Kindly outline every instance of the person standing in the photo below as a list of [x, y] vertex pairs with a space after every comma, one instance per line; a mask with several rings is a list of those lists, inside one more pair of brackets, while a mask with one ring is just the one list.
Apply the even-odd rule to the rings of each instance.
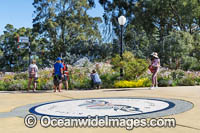
[[151, 60], [151, 64], [149, 68], [152, 73], [152, 86], [148, 89], [154, 89], [156, 87], [157, 89], [158, 86], [157, 75], [159, 71], [160, 65], [160, 60], [157, 53], [155, 52], [154, 51], [151, 55], [152, 59]]
[[58, 91], [61, 92], [62, 85], [63, 71], [64, 66], [63, 65], [61, 62], [61, 58], [59, 56], [56, 60], [56, 63], [54, 65], [53, 75], [54, 75], [53, 81], [54, 83], [54, 91], [55, 93], [58, 87]]
[[66, 64], [65, 65], [64, 60], [61, 60], [61, 61], [63, 65], [63, 74], [64, 76], [62, 80], [63, 80], [64, 84], [66, 90], [68, 90], [69, 87], [68, 86], [69, 75], [68, 74], [68, 68]]
[[35, 92], [37, 87], [38, 77], [38, 68], [36, 64], [36, 61], [34, 60], [32, 60], [32, 62], [29, 67], [28, 70], [29, 74], [29, 78], [28, 87], [27, 91], [29, 91], [31, 84], [33, 83], [34, 88], [33, 86], [33, 92]]
[[100, 88], [101, 80], [98, 74], [95, 70], [92, 70], [92, 72], [90, 76], [91, 78], [91, 84], [92, 88], [96, 87], [96, 85], [99, 90]]

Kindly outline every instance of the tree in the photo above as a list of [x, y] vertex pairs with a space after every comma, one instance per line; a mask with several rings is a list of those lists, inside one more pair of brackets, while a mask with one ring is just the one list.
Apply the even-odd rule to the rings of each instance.
[[31, 49], [33, 52], [36, 47], [35, 38], [33, 34], [32, 35], [32, 30], [29, 28], [25, 28], [23, 27], [18, 29], [14, 28], [14, 26], [10, 24], [7, 24], [5, 27], [6, 31], [5, 29], [3, 36], [2, 34], [0, 38], [1, 43], [0, 47], [2, 52], [2, 58], [3, 62], [0, 63], [1, 69], [9, 71], [15, 71], [22, 70], [26, 69], [28, 65], [29, 55], [28, 48], [28, 44], [26, 43], [18, 43], [17, 41], [19, 36], [27, 36], [32, 43], [31, 42]]
[[170, 32], [170, 35], [166, 36], [164, 39], [163, 44], [163, 48], [165, 49], [162, 49], [160, 55], [162, 55], [162, 60], [160, 61], [166, 64], [169, 64], [170, 69], [171, 68], [175, 68], [177, 69], [181, 67], [181, 63], [186, 61], [184, 60], [189, 58], [186, 57], [190, 56], [190, 54], [193, 48], [193, 38], [190, 34], [190, 33], [179, 31], [175, 32]]
[[92, 1], [83, 0], [79, 1], [75, 0], [35, 0], [33, 4], [35, 8], [35, 17], [33, 20], [34, 25], [33, 25], [35, 33], [37, 32], [49, 39], [49, 45], [51, 45], [51, 53], [50, 58], [54, 60], [56, 56], [61, 56], [66, 57], [70, 54], [82, 55], [86, 55], [90, 52], [78, 48], [86, 48], [90, 45], [96, 42], [101, 42], [101, 37], [100, 33], [98, 29], [98, 25], [101, 21], [101, 18], [96, 17], [94, 18], [90, 17], [86, 12], [91, 9], [93, 5]]
[[112, 57], [112, 62], [111, 62], [113, 66], [113, 68], [117, 71], [121, 70], [119, 69], [123, 67], [124, 75], [123, 79], [126, 80], [134, 80], [141, 75], [147, 70], [148, 66], [147, 62], [145, 61], [147, 60], [142, 59], [138, 59], [134, 57], [134, 55], [130, 52], [127, 51], [123, 53], [123, 60], [120, 59], [122, 58], [118, 55], [116, 55], [113, 59]]

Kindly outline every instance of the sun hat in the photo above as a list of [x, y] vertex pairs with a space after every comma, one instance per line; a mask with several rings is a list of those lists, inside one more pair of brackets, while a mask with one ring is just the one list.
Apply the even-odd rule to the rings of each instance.
[[158, 56], [158, 53], [154, 52], [150, 55], [156, 58], [160, 58]]
[[56, 60], [57, 61], [61, 61], [62, 60], [59, 56]]

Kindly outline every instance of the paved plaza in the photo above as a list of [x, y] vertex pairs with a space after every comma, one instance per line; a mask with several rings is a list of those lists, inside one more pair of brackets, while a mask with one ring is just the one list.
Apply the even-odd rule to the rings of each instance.
[[[159, 87], [158, 89], [150, 90], [147, 88], [133, 88], [90, 90], [73, 90], [54, 93], [51, 91], [37, 91], [36, 93], [28, 92], [0, 92], [0, 132], [9, 133], [18, 132], [25, 133], [39, 132], [41, 133], [45, 132], [52, 133], [56, 132], [85, 133], [123, 133], [127, 132], [148, 133], [189, 133], [200, 133], [200, 86], [189, 86], [187, 87]], [[90, 115], [98, 115], [102, 117], [106, 115], [119, 118], [145, 118], [149, 119], [154, 118], [174, 118], [176, 121], [176, 127], [172, 128], [146, 127], [133, 128], [132, 130], [126, 130], [125, 128], [109, 127], [89, 127], [76, 128], [72, 127], [68, 128], [64, 127], [63, 128], [55, 127], [57, 128], [50, 127], [46, 128], [42, 127], [38, 121], [36, 126], [32, 128], [25, 127], [24, 120], [25, 116], [30, 113], [36, 115], [39, 119], [42, 115], [46, 115], [56, 117], [72, 117], [81, 118]]]

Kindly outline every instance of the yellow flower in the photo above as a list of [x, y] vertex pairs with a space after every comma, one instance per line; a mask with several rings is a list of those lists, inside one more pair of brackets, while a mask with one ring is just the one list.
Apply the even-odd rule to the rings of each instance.
[[137, 80], [139, 81], [125, 81], [127, 80], [115, 82], [114, 86], [120, 88], [127, 88], [140, 87], [144, 87], [145, 86], [145, 82], [146, 82], [150, 79], [146, 78], [142, 78], [142, 79]]

